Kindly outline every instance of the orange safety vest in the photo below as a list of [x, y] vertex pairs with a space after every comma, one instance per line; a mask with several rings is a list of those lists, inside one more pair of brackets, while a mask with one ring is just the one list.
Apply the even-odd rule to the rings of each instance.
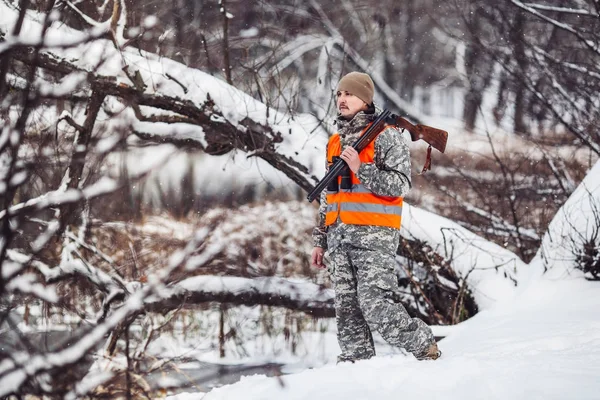
[[[329, 226], [336, 222], [338, 216], [344, 224], [383, 226], [400, 229], [403, 200], [403, 197], [392, 197], [376, 195], [363, 186], [355, 174], [351, 171], [351, 177], [352, 189], [341, 189], [341, 176], [338, 177], [338, 191], [327, 191], [326, 195], [327, 203], [325, 224]], [[333, 157], [341, 155], [341, 144], [339, 134], [335, 133], [330, 139], [327, 148], [327, 160], [330, 166], [333, 161]], [[361, 163], [372, 163], [374, 159], [375, 146], [373, 140], [359, 155]], [[389, 127], [385, 125], [382, 131]], [[361, 134], [366, 131], [367, 127]]]

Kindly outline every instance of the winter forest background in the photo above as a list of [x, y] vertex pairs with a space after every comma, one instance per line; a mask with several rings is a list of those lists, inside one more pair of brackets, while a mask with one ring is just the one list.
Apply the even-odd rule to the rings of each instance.
[[[360, 365], [334, 367], [336, 349], [333, 298], [328, 273], [310, 267], [311, 235], [318, 208], [304, 197], [323, 174], [326, 138], [335, 132], [334, 88], [341, 75], [354, 70], [371, 73], [376, 86], [376, 103], [411, 120], [449, 131], [447, 153], [433, 152], [433, 171], [420, 175], [427, 145], [412, 142], [413, 188], [406, 200], [396, 271], [407, 310], [432, 325], [449, 364], [411, 364], [410, 370], [430, 377], [429, 386], [450, 387], [449, 369], [468, 370], [473, 359], [488, 366], [477, 353], [468, 361], [452, 355], [503, 332], [494, 346], [513, 344], [526, 337], [540, 339], [531, 345], [498, 352], [495, 363], [518, 372], [504, 377], [508, 388], [517, 375], [532, 373], [527, 360], [509, 358], [534, 350], [546, 355], [540, 365], [561, 364], [560, 375], [537, 373], [529, 384], [548, 390], [537, 398], [564, 398], [576, 384], [575, 398], [594, 398], [600, 369], [600, 349], [600, 305], [596, 280], [600, 280], [600, 65], [600, 2], [596, 0], [500, 0], [262, 1], [0, 0], [0, 398], [185, 398], [290, 398], [308, 398], [305, 386], [319, 385], [317, 377], [303, 382], [309, 368], [324, 368], [321, 374], [366, 379]], [[368, 371], [404, 375], [408, 357], [378, 341], [378, 350], [391, 356], [371, 363]], [[363, 397], [350, 385], [352, 398], [397, 398], [399, 392], [373, 388]], [[256, 373], [279, 378], [243, 379], [241, 384], [210, 390]], [[474, 389], [465, 389], [458, 398], [486, 398]], [[287, 386], [287, 396], [273, 394]], [[269, 391], [252, 395], [257, 386]]]

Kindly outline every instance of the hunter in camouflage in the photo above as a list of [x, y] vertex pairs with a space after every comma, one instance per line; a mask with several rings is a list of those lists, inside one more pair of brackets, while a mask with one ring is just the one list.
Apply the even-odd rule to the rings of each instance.
[[[370, 358], [376, 354], [370, 330], [377, 330], [387, 342], [414, 354], [419, 359], [434, 359], [440, 356], [431, 329], [420, 319], [410, 317], [404, 307], [399, 301], [397, 277], [394, 272], [396, 252], [399, 245], [400, 231], [394, 227], [350, 224], [344, 223], [338, 218], [333, 224], [326, 226], [325, 217], [327, 210], [327, 194], [325, 190], [321, 195], [318, 222], [313, 232], [314, 248], [312, 258], [314, 266], [323, 266], [325, 258], [335, 288], [335, 303], [339, 345], [342, 351], [337, 361], [351, 361]], [[411, 170], [409, 149], [403, 137], [396, 129], [389, 127], [379, 134], [374, 143], [374, 163], [360, 163], [352, 153], [357, 151], [346, 148], [353, 144], [367, 125], [376, 118], [380, 111], [372, 103], [372, 82], [367, 74], [351, 73], [343, 78], [338, 86], [338, 133], [343, 151], [342, 156], [350, 166], [356, 168], [356, 176], [362, 185], [377, 196], [405, 197], [411, 186]]]

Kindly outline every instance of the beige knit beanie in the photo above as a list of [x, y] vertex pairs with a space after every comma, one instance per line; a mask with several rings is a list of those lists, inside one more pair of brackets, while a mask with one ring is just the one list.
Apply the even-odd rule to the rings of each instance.
[[369, 105], [373, 104], [374, 88], [374, 84], [371, 78], [368, 74], [357, 72], [350, 72], [339, 81], [337, 91], [346, 91], [356, 96]]

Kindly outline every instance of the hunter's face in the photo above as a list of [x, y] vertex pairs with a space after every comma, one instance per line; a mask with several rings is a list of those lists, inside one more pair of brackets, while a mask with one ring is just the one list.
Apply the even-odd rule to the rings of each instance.
[[337, 91], [337, 109], [341, 116], [347, 119], [351, 119], [360, 111], [368, 109], [368, 105], [364, 101], [352, 94], [346, 91]]

